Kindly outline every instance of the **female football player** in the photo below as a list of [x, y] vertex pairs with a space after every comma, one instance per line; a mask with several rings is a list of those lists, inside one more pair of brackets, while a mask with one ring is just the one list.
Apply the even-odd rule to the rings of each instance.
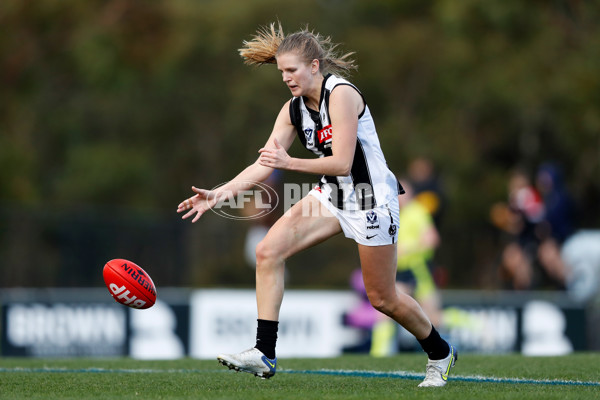
[[[218, 355], [218, 361], [230, 368], [268, 378], [275, 374], [277, 361], [275, 354], [279, 314], [284, 291], [284, 272], [285, 260], [296, 253], [320, 243], [341, 232], [357, 243], [363, 278], [369, 300], [376, 309], [392, 318], [415, 336], [429, 357], [425, 380], [418, 386], [445, 386], [450, 369], [458, 358], [455, 349], [442, 339], [416, 301], [411, 297], [396, 290], [396, 245], [398, 221], [398, 193], [401, 189], [395, 176], [387, 167], [370, 111], [361, 93], [355, 86], [342, 77], [357, 67], [349, 54], [338, 55], [330, 39], [305, 29], [288, 35], [284, 34], [281, 25], [273, 24], [257, 32], [251, 41], [245, 41], [239, 53], [248, 65], [276, 64], [283, 81], [293, 96], [280, 110], [266, 144], [259, 151], [258, 159], [226, 184], [213, 191], [192, 187], [194, 195], [180, 203], [177, 211], [185, 213], [183, 219], [194, 216], [191, 222], [196, 222], [204, 213], [226, 197], [251, 188], [253, 183], [265, 181], [275, 168], [320, 175], [320, 184], [287, 211], [272, 227], [256, 249], [256, 289], [258, 318], [256, 346], [237, 354]], [[287, 152], [296, 136], [304, 146], [319, 157], [307, 159], [291, 157]]]

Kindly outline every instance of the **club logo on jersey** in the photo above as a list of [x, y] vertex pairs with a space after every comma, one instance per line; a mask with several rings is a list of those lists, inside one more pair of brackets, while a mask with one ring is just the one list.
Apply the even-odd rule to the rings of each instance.
[[394, 237], [396, 235], [397, 231], [397, 225], [395, 224], [391, 224], [393, 225], [390, 225], [388, 232], [391, 237]]
[[380, 227], [377, 215], [374, 210], [371, 210], [366, 213], [366, 226], [367, 230], [377, 229], [381, 228]]
[[313, 147], [314, 145], [314, 140], [313, 129], [311, 128], [306, 128], [305, 130], [304, 128], [304, 133], [306, 141], [306, 145], [309, 147]]
[[332, 127], [331, 125], [327, 125], [322, 129], [317, 131], [319, 142], [319, 143], [330, 142], [332, 138]]

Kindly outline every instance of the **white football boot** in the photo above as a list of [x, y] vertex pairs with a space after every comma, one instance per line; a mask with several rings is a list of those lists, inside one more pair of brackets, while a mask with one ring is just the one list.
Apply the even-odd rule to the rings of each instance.
[[447, 358], [439, 360], [429, 360], [426, 367], [426, 375], [424, 380], [417, 386], [422, 387], [441, 387], [446, 385], [450, 370], [455, 364], [458, 358], [458, 354], [454, 347], [450, 345], [450, 352]]
[[267, 358], [262, 352], [255, 348], [251, 348], [240, 353], [234, 354], [221, 354], [217, 356], [217, 360], [223, 365], [238, 372], [247, 372], [263, 379], [267, 379], [273, 376], [276, 372], [276, 368], [277, 358], [273, 359]]

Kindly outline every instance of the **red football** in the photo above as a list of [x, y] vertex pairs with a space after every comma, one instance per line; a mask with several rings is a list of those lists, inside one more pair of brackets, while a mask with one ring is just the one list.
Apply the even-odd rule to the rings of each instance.
[[140, 267], [133, 262], [123, 259], [113, 259], [105, 264], [103, 271], [103, 277], [110, 294], [119, 303], [137, 309], [146, 309], [152, 307], [156, 301], [156, 289], [152, 280], [148, 274]]

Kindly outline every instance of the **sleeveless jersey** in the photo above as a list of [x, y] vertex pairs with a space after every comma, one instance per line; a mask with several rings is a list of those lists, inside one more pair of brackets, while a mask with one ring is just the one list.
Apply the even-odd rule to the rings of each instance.
[[[337, 208], [345, 210], [365, 210], [389, 203], [392, 197], [404, 192], [395, 176], [389, 169], [385, 160], [370, 111], [363, 96], [364, 109], [358, 117], [358, 123], [356, 147], [350, 175], [346, 176], [322, 176], [319, 183], [320, 189], [328, 195], [332, 202]], [[302, 97], [294, 97], [290, 103], [290, 114], [291, 122], [296, 128], [299, 139], [306, 149], [321, 157], [332, 156], [332, 139], [335, 134], [335, 128], [331, 125], [329, 113], [329, 100], [332, 91], [339, 85], [348, 85], [354, 88], [362, 97], [362, 93], [350, 82], [342, 78], [330, 74], [325, 77], [322, 85], [318, 111], [307, 108]]]

